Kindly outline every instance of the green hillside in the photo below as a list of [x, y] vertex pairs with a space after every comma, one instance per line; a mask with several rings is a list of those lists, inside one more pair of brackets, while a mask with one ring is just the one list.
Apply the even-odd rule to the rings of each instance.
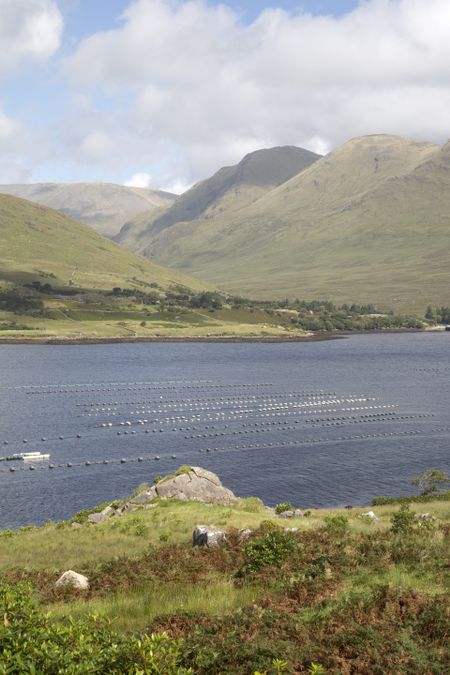
[[95, 339], [143, 339], [164, 336], [182, 337], [229, 336], [297, 336], [305, 333], [301, 326], [292, 326], [289, 313], [267, 313], [261, 309], [255, 311], [252, 307], [234, 309], [207, 284], [178, 272], [157, 265], [124, 249], [85, 226], [51, 209], [12, 196], [0, 195], [0, 339]]
[[449, 305], [450, 271], [448, 264], [450, 245], [450, 143], [442, 148], [393, 136], [369, 136], [352, 140], [312, 165], [308, 169], [236, 212], [223, 212], [213, 220], [204, 218], [173, 225], [159, 234], [149, 231], [147, 241], [138, 251], [165, 264], [170, 264], [190, 274], [195, 274], [230, 291], [254, 297], [277, 297], [326, 298], [339, 302], [372, 302], [381, 307], [422, 312], [428, 303]]
[[181, 273], [161, 267], [127, 252], [114, 243], [106, 240], [89, 227], [81, 224], [51, 209], [12, 196], [0, 195], [0, 280], [18, 282], [40, 280], [65, 285], [69, 284], [92, 289], [110, 289], [115, 286], [145, 287], [155, 282], [164, 289], [177, 284], [200, 290], [206, 286], [199, 281], [189, 278]]
[[156, 209], [169, 206], [173, 203], [176, 195], [166, 192], [151, 189], [104, 183], [76, 183], [72, 184], [54, 183], [38, 183], [34, 184], [22, 184], [0, 185], [0, 193], [8, 194], [29, 200], [57, 210], [66, 215], [78, 221], [91, 226], [101, 234], [112, 238], [117, 233], [125, 220], [133, 217], [144, 211], [148, 213]]
[[115, 240], [133, 251], [137, 251], [148, 243], [148, 238], [161, 233], [176, 223], [195, 221], [200, 218], [211, 222], [225, 214], [230, 215], [255, 202], [272, 189], [280, 185], [307, 168], [319, 159], [320, 155], [292, 146], [286, 146], [261, 150], [248, 154], [236, 165], [222, 168], [210, 178], [199, 183], [178, 198], [170, 207], [158, 212], [143, 213], [125, 224]]

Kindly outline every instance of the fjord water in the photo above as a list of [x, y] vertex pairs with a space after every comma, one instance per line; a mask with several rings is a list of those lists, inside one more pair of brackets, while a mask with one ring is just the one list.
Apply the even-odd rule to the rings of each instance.
[[345, 339], [305, 343], [166, 343], [83, 345], [0, 345], [0, 456], [37, 450], [51, 455], [50, 462], [0, 462], [0, 529], [69, 518], [78, 510], [130, 494], [141, 483], [172, 471], [184, 464], [203, 466], [217, 473], [228, 487], [241, 496], [259, 496], [269, 505], [288, 500], [302, 507], [369, 504], [374, 495], [411, 493], [410, 478], [429, 466], [449, 470], [450, 426], [450, 333], [355, 335]]

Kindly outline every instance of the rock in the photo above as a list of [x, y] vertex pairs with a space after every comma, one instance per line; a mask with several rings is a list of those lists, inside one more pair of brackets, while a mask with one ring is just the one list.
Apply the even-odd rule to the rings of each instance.
[[251, 529], [246, 528], [244, 529], [239, 530], [238, 535], [238, 540], [240, 541], [244, 541], [248, 539], [251, 536], [253, 532]]
[[285, 519], [293, 518], [295, 512], [292, 510], [286, 510], [279, 514], [279, 517], [282, 518], [287, 518]]
[[88, 521], [92, 523], [97, 524], [106, 521], [108, 518], [108, 516], [103, 514], [100, 512], [96, 513], [93, 513], [88, 516]]
[[108, 518], [109, 517], [113, 515], [115, 510], [111, 505], [108, 506], [104, 508], [100, 513]]
[[170, 478], [161, 480], [153, 488], [157, 496], [162, 499], [175, 498], [186, 501], [192, 500], [207, 503], [212, 503], [229, 504], [235, 502], [237, 498], [232, 491], [224, 487], [217, 475], [200, 467], [192, 467], [189, 471]]
[[290, 528], [284, 528], [284, 531], [288, 533], [295, 533], [299, 531], [299, 528], [297, 527], [294, 527]]
[[69, 586], [73, 587], [80, 590], [87, 590], [89, 587], [89, 583], [88, 578], [84, 576], [71, 570], [69, 570], [62, 574], [60, 578], [55, 582], [55, 587], [59, 588], [63, 588]]
[[304, 517], [304, 513], [303, 511], [299, 509], [295, 509], [294, 512], [294, 517]]
[[373, 522], [378, 523], [381, 521], [380, 520], [375, 514], [373, 511], [369, 511], [365, 513], [360, 514], [362, 518], [368, 518]]
[[222, 545], [226, 540], [226, 531], [220, 528], [209, 526], [199, 525], [194, 529], [193, 536], [193, 546], [199, 546], [216, 547]]
[[114, 515], [115, 516], [120, 516], [127, 512], [133, 512], [139, 509], [139, 504], [135, 504], [131, 502], [127, 502], [117, 509], [115, 510]]
[[419, 513], [415, 515], [415, 520], [419, 521], [419, 523], [424, 522], [432, 522], [436, 520], [435, 516], [431, 514], [427, 513]]
[[151, 488], [137, 495], [130, 500], [131, 503], [140, 505], [141, 504], [146, 504], [152, 501], [157, 495], [155, 487]]
[[73, 522], [71, 525], [71, 529], [78, 529], [82, 527], [82, 525], [81, 524], [77, 522]]

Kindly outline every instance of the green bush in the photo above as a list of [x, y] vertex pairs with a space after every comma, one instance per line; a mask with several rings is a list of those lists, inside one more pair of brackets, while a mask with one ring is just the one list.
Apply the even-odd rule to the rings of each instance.
[[349, 529], [349, 521], [347, 517], [343, 514], [333, 515], [328, 515], [324, 517], [325, 525], [328, 529], [334, 532], [338, 532], [343, 533]]
[[404, 497], [380, 496], [374, 497], [372, 500], [372, 506], [378, 506], [396, 504], [421, 503], [427, 503], [435, 501], [441, 501], [445, 502], [450, 501], [450, 490], [441, 494], [419, 495], [412, 495]]
[[290, 510], [294, 510], [294, 506], [290, 503], [286, 502], [285, 503], [281, 503], [277, 504], [275, 508], [275, 512], [276, 514], [280, 514], [286, 511]]
[[400, 510], [394, 514], [391, 519], [391, 532], [394, 534], [408, 534], [412, 532], [414, 528], [415, 522], [415, 514], [410, 509], [409, 504], [402, 504]]
[[272, 528], [265, 534], [257, 539], [246, 544], [244, 551], [246, 557], [246, 561], [241, 571], [243, 573], [254, 573], [264, 567], [269, 566], [279, 567], [294, 551], [297, 545], [295, 539], [288, 533], [278, 528]]
[[57, 623], [50, 620], [49, 616], [40, 611], [32, 596], [31, 587], [27, 584], [10, 585], [0, 580], [0, 614], [2, 618], [0, 625], [0, 675], [46, 675], [62, 673], [66, 675], [101, 675], [105, 673], [112, 675], [192, 675], [193, 671], [180, 667], [182, 641], [170, 639], [166, 634], [154, 634], [140, 638], [119, 635], [113, 632], [108, 622], [92, 617], [80, 620], [65, 620]]

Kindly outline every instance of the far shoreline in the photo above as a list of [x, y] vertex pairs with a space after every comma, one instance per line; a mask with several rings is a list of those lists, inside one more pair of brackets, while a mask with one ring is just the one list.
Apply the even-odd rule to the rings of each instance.
[[0, 337], [0, 345], [69, 345], [127, 344], [156, 343], [274, 343], [314, 342], [345, 339], [355, 335], [405, 334], [416, 333], [445, 333], [444, 329], [388, 329], [357, 331], [346, 331], [321, 334], [317, 333], [298, 336], [263, 336], [235, 336], [231, 335], [213, 336], [161, 336], [124, 336], [73, 337], [56, 336], [40, 337], [9, 337]]

